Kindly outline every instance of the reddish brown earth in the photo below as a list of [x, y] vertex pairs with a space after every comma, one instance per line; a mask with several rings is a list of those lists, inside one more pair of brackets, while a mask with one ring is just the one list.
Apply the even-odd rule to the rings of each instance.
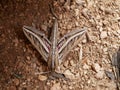
[[[18, 88], [22, 81], [24, 81], [27, 79], [28, 75], [31, 77], [29, 74], [30, 74], [30, 70], [26, 70], [27, 65], [29, 69], [29, 67], [30, 63], [26, 61], [26, 56], [28, 55], [32, 55], [31, 51], [32, 52], [34, 52], [37, 54], [35, 56], [40, 59], [41, 58], [40, 56], [34, 49], [30, 44], [30, 43], [24, 35], [22, 29], [23, 25], [31, 25], [31, 23], [40, 24], [44, 21], [48, 19], [50, 12], [48, 3], [49, 5], [51, 1], [52, 0], [43, 0], [38, 2], [38, 0], [32, 0], [34, 1], [28, 0], [19, 0], [15, 1], [7, 0], [5, 0], [0, 1], [0, 89], [2, 89], [7, 90], [5, 89], [12, 90], [9, 88]], [[40, 60], [41, 66], [46, 67], [46, 63], [42, 62], [44, 60]], [[38, 83], [41, 88], [41, 90], [44, 86], [44, 82], [40, 82]], [[27, 51], [23, 49], [25, 48], [29, 48], [30, 51]], [[34, 81], [34, 83], [37, 83], [39, 81]], [[23, 87], [24, 89], [30, 87], [26, 86], [28, 87]], [[18, 81], [17, 85], [14, 84]]]
[[[0, 90], [58, 90], [112, 90], [116, 90], [116, 86], [115, 82], [110, 79], [106, 76], [105, 71], [113, 72], [113, 69], [111, 65], [111, 60], [109, 56], [112, 56], [115, 51], [116, 51], [120, 45], [120, 1], [118, 0], [78, 0], [56, 0], [51, 4], [52, 0], [1, 0], [0, 3]], [[70, 81], [58, 80], [54, 80], [46, 82], [44, 79], [47, 77], [36, 74], [41, 72], [48, 71], [47, 65], [44, 61], [41, 56], [28, 40], [25, 36], [22, 29], [23, 25], [33, 26], [32, 25], [33, 22], [37, 27], [37, 28], [45, 32], [46, 28], [51, 28], [52, 24], [53, 15], [51, 14], [49, 4], [53, 5], [56, 13], [59, 18], [58, 22], [59, 26], [59, 33], [62, 37], [66, 33], [71, 31], [77, 28], [87, 27], [92, 40], [92, 42], [87, 42], [85, 38], [72, 50], [64, 61], [60, 66], [61, 72], [63, 72], [66, 77], [70, 79]], [[79, 66], [78, 64], [79, 58], [82, 58]], [[83, 55], [78, 54], [81, 50]], [[81, 46], [83, 48], [82, 51]]]

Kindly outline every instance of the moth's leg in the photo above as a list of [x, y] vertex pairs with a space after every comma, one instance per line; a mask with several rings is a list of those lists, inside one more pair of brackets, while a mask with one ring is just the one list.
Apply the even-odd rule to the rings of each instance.
[[37, 75], [43, 75], [47, 77], [46, 82], [48, 80], [49, 81], [50, 80], [63, 79], [67, 81], [68, 80], [70, 79], [66, 78], [64, 74], [55, 72], [56, 71], [51, 72], [53, 71], [46, 71], [47, 72], [34, 73]]
[[[78, 63], [79, 64], [75, 65], [79, 67], [82, 59], [82, 45], [80, 45], [80, 49], [78, 53], [79, 59]], [[92, 41], [89, 33], [87, 31], [86, 34], [85, 33], [87, 41], [90, 42]]]
[[80, 45], [80, 50], [78, 52], [78, 63], [76, 64], [76, 68], [79, 68], [81, 64], [82, 58], [82, 53], [83, 55], [82, 49], [82, 45]]
[[48, 75], [48, 80], [52, 80], [59, 79], [63, 79], [67, 81], [68, 80], [70, 79], [66, 78], [64, 74], [55, 72], [51, 72], [49, 76]]

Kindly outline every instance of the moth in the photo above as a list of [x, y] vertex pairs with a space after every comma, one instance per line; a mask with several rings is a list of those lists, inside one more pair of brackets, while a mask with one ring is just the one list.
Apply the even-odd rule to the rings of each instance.
[[79, 43], [84, 35], [87, 31], [88, 30], [84, 28], [82, 29], [78, 29], [74, 30], [69, 33], [68, 33], [65, 35], [59, 40], [56, 38], [58, 38], [57, 34], [58, 36], [58, 23], [56, 18], [54, 21], [54, 23], [53, 28], [51, 33], [51, 37], [49, 40], [45, 35], [45, 34], [33, 27], [27, 26], [23, 26], [23, 31], [25, 35], [32, 44], [42, 56], [43, 58], [47, 63], [50, 70], [51, 71], [55, 71], [55, 70], [58, 66], [59, 65], [63, 62], [63, 60], [70, 51]]

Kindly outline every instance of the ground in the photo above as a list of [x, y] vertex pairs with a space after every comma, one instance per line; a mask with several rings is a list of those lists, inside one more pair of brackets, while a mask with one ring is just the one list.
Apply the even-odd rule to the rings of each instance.
[[[3, 90], [50, 90], [88, 90], [86, 89], [93, 90], [116, 90], [116, 84], [106, 76], [105, 71], [109, 71], [112, 72], [111, 61], [109, 55], [112, 55], [118, 48], [120, 44], [120, 0], [107, 0], [109, 1], [101, 0], [96, 0], [98, 1], [92, 0], [52, 0], [41, 0], [18, 0], [14, 1], [8, 0], [1, 0], [0, 3], [0, 89]], [[53, 5], [54, 13], [58, 16], [59, 32], [60, 37], [73, 30], [79, 28], [87, 27], [90, 36], [92, 41], [88, 43], [85, 36], [82, 41], [72, 50], [64, 61], [60, 66], [61, 72], [65, 74], [66, 77], [70, 79], [70, 81], [61, 80], [54, 80], [46, 82], [45, 80], [46, 76], [38, 74], [41, 72], [44, 72], [48, 70], [46, 63], [41, 56], [37, 51], [31, 44], [27, 39], [24, 34], [22, 29], [23, 25], [32, 26], [32, 23], [36, 25], [38, 29], [43, 31], [47, 34], [47, 28], [51, 28], [54, 15], [51, 13], [49, 5]], [[82, 52], [82, 58], [80, 62], [79, 59], [81, 57], [80, 52]], [[78, 65], [78, 61], [80, 64]]]

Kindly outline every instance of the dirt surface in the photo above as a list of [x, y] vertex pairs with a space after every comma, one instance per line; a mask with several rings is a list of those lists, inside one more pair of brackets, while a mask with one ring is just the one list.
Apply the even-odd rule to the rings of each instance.
[[[17, 89], [22, 89], [33, 90], [33, 88], [38, 88], [36, 87], [39, 86], [38, 89], [39, 89], [43, 90], [44, 86], [44, 83], [38, 80], [36, 76], [33, 76], [33, 75], [32, 71], [36, 71], [34, 70], [37, 65], [38, 69], [40, 67], [46, 67], [46, 63], [41, 61], [41, 55], [40, 57], [37, 51], [36, 51], [24, 35], [22, 29], [23, 25], [30, 25], [33, 23], [40, 25], [43, 21], [47, 20], [49, 17], [50, 10], [49, 9], [49, 5], [51, 1], [49, 0], [46, 3], [46, 0], [44, 0], [37, 2], [37, 0], [31, 1], [23, 1], [17, 1], [3, 0], [2, 2], [1, 0], [0, 11], [0, 88], [3, 90], [7, 90], [5, 89], [12, 90], [12, 88], [14, 88], [13, 90]], [[35, 86], [32, 84], [36, 84]], [[30, 58], [30, 59], [27, 58], [31, 57]], [[31, 60], [32, 58], [32, 62]]]
[[[2, 0], [0, 3], [0, 89], [3, 90], [61, 90], [88, 90], [86, 89], [93, 90], [116, 90], [116, 85], [113, 80], [111, 80], [106, 76], [105, 71], [112, 72], [111, 61], [109, 55], [112, 55], [118, 48], [120, 44], [120, 0], [107, 0], [109, 1], [101, 0], [94, 1], [88, 0], [54, 0], [53, 4], [54, 10], [59, 19], [58, 21], [59, 25], [59, 31], [60, 37], [73, 30], [77, 28], [87, 27], [92, 40], [92, 42], [87, 42], [85, 37], [69, 54], [62, 64], [60, 66], [61, 73], [64, 73], [66, 77], [70, 79], [70, 81], [61, 80], [54, 80], [46, 82], [45, 80], [47, 77], [43, 75], [37, 74], [41, 72], [48, 71], [47, 65], [44, 61], [41, 56], [37, 51], [31, 44], [27, 39], [23, 33], [22, 27], [25, 25], [32, 26], [33, 22], [38, 28], [46, 33], [48, 29], [47, 28], [52, 26], [53, 16], [50, 11], [49, 4], [53, 1], [49, 0], [31, 0], [18, 0], [14, 1], [8, 0]], [[77, 64], [81, 55], [78, 53], [82, 51], [83, 55], [79, 65]]]

